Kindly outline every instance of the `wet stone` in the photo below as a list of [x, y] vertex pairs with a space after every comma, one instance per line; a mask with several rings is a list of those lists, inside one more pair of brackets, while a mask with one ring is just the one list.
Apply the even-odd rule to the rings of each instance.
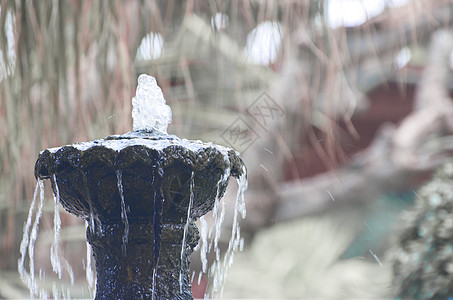
[[40, 180], [54, 178], [51, 182], [54, 193], [59, 193], [59, 199], [63, 207], [69, 212], [84, 219], [90, 224], [87, 228], [87, 240], [91, 244], [95, 260], [97, 277], [96, 299], [192, 299], [190, 285], [189, 258], [200, 237], [194, 222], [213, 208], [216, 200], [225, 194], [229, 175], [242, 179], [245, 175], [245, 167], [238, 153], [230, 149], [198, 141], [188, 141], [157, 131], [136, 131], [120, 136], [112, 136], [105, 139], [45, 150], [39, 156], [35, 166], [35, 177]]

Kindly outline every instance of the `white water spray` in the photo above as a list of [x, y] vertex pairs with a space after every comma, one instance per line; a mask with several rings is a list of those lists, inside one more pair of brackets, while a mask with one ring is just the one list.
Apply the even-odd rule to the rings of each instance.
[[132, 100], [133, 110], [132, 108], [133, 130], [143, 130], [150, 131], [154, 129], [162, 132], [167, 133], [168, 124], [171, 123], [172, 115], [171, 108], [166, 103], [162, 91], [158, 85], [155, 78], [145, 74], [141, 74], [138, 78], [138, 85], [136, 91], [136, 95]]

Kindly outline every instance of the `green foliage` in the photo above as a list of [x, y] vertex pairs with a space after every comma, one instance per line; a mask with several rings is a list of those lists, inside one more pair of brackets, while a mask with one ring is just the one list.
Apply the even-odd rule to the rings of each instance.
[[417, 195], [415, 205], [401, 216], [398, 228], [398, 239], [390, 254], [393, 265], [394, 277], [398, 295], [403, 298], [420, 299], [446, 299], [453, 296], [453, 188], [452, 184], [453, 176], [453, 161], [442, 166], [436, 173], [431, 181], [421, 188]]

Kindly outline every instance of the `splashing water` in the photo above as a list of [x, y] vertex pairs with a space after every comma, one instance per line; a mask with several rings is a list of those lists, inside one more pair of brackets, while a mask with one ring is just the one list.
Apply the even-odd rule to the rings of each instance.
[[134, 131], [139, 130], [151, 131], [154, 129], [164, 133], [167, 133], [168, 124], [171, 123], [172, 115], [171, 108], [167, 105], [162, 92], [154, 77], [142, 73], [138, 78], [138, 85], [136, 91], [136, 95], [132, 100], [133, 110], [132, 108], [133, 128]]
[[[49, 292], [44, 288], [39, 286], [35, 274], [35, 259], [34, 255], [36, 242], [38, 235], [39, 224], [42, 217], [45, 198], [44, 180], [38, 179], [33, 198], [23, 230], [23, 236], [20, 247], [21, 256], [18, 262], [18, 270], [21, 280], [26, 284], [30, 291], [30, 297], [33, 298], [38, 295], [40, 299], [49, 299]], [[73, 285], [75, 280], [73, 270], [68, 261], [59, 255], [59, 245], [61, 225], [61, 221], [59, 211], [59, 200], [60, 202], [59, 190], [55, 174], [52, 178], [55, 185], [54, 202], [54, 239], [51, 248], [51, 253], [50, 258], [53, 271], [57, 274], [60, 280], [62, 277], [62, 265], [61, 261], [63, 260], [63, 265], [69, 276], [70, 284]], [[68, 299], [71, 298], [71, 292], [69, 288], [65, 288], [63, 284], [61, 287], [61, 293], [58, 289], [57, 283], [53, 282], [52, 292], [53, 298], [57, 299], [61, 296]], [[45, 273], [41, 268], [39, 271], [39, 281], [43, 282], [45, 279]], [[36, 208], [36, 202], [39, 193], [39, 202], [36, 214], [33, 222], [33, 215]], [[29, 269], [26, 269], [25, 264], [27, 253]]]
[[[38, 283], [35, 277], [34, 252], [36, 240], [37, 240], [39, 223], [42, 216], [45, 197], [44, 184], [42, 180], [38, 180], [34, 194], [32, 203], [30, 207], [27, 219], [25, 223], [23, 236], [20, 247], [21, 258], [19, 259], [18, 266], [18, 270], [21, 279], [29, 288], [31, 297], [38, 296], [42, 299], [47, 299], [49, 295], [45, 289], [38, 287]], [[62, 269], [60, 257], [58, 252], [60, 231], [61, 227], [61, 222], [59, 214], [59, 194], [55, 174], [52, 179], [54, 181], [56, 193], [54, 195], [55, 206], [54, 207], [54, 240], [51, 246], [51, 262], [53, 270], [58, 274], [59, 279], [61, 279]], [[74, 284], [74, 274], [72, 269], [68, 262], [65, 259], [65, 267], [70, 277], [71, 283]], [[38, 210], [32, 226], [33, 215], [36, 201], [38, 195], [38, 189], [40, 200], [38, 206]], [[25, 265], [25, 257], [28, 252], [29, 271], [26, 270]], [[53, 291], [53, 297], [58, 298], [59, 294], [55, 284]], [[39, 279], [42, 280], [45, 278], [41, 268], [39, 274]], [[70, 296], [69, 289], [66, 294]]]
[[[222, 233], [222, 225], [225, 219], [226, 213], [226, 201], [220, 197], [221, 187], [229, 178], [231, 174], [230, 164], [227, 151], [224, 155], [227, 167], [224, 173], [217, 183], [217, 192], [212, 213], [214, 221], [210, 228], [204, 216], [200, 218], [199, 228], [200, 232], [200, 243], [196, 246], [200, 251], [200, 259], [202, 263], [202, 270], [198, 275], [197, 283], [200, 284], [203, 272], [212, 278], [210, 292], [206, 292], [205, 299], [215, 298], [223, 293], [223, 288], [227, 273], [233, 262], [235, 252], [243, 250], [244, 244], [244, 240], [241, 236], [239, 222], [239, 218], [246, 218], [246, 210], [244, 194], [248, 186], [245, 165], [242, 169], [242, 175], [237, 179], [238, 189], [234, 204], [234, 210], [232, 223], [231, 236], [229, 241], [228, 248], [222, 256], [219, 244]], [[207, 271], [208, 262], [206, 254], [212, 251], [215, 253], [215, 260]], [[195, 272], [192, 276], [191, 281], [194, 282]]]
[[244, 241], [241, 236], [239, 222], [239, 213], [242, 218], [246, 218], [246, 210], [244, 194], [247, 188], [246, 170], [243, 166], [243, 174], [237, 179], [238, 189], [234, 205], [234, 210], [231, 235], [227, 249], [223, 257], [223, 263], [220, 258], [220, 252], [218, 245], [221, 233], [221, 226], [225, 216], [225, 200], [222, 201], [222, 209], [219, 216], [218, 209], [218, 204], [216, 204], [213, 212], [216, 226], [214, 242], [214, 250], [216, 254], [216, 260], [212, 265], [209, 271], [210, 277], [213, 277], [212, 283], [211, 296], [210, 298], [214, 298], [214, 295], [223, 293], [223, 288], [227, 273], [233, 262], [235, 252], [243, 250]]

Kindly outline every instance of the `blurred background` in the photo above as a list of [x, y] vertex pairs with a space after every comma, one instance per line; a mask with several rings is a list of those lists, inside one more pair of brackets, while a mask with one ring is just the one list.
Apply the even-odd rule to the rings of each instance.
[[[167, 132], [189, 139], [199, 139], [235, 148], [241, 153], [248, 168], [247, 217], [240, 225], [245, 240], [244, 251], [236, 254], [234, 265], [229, 270], [222, 298], [388, 298], [398, 294], [398, 273], [390, 250], [399, 248], [398, 216], [418, 200], [418, 188], [430, 180], [434, 171], [449, 161], [453, 145], [453, 116], [451, 104], [453, 48], [453, 2], [449, 0], [334, 0], [162, 1], [97, 1], [91, 0], [51, 1], [3, 0], [0, 4], [0, 298], [29, 298], [29, 293], [16, 272], [23, 227], [35, 188], [34, 163], [42, 149], [121, 134], [132, 130], [131, 105], [138, 75], [144, 73], [155, 76], [174, 115]], [[62, 217], [60, 252], [72, 266], [76, 280], [71, 292], [74, 297], [89, 298], [90, 288], [85, 278], [86, 260], [85, 223], [65, 213]], [[56, 277], [50, 266], [50, 246], [53, 241], [52, 195], [49, 187], [35, 251], [36, 271], [47, 276], [49, 292]], [[200, 254], [194, 253], [192, 260], [194, 296], [201, 298], [211, 285], [209, 274], [201, 273]], [[230, 202], [235, 195], [233, 182], [224, 200]], [[231, 224], [227, 218], [222, 228], [228, 233]], [[63, 277], [59, 284], [71, 285]]]

